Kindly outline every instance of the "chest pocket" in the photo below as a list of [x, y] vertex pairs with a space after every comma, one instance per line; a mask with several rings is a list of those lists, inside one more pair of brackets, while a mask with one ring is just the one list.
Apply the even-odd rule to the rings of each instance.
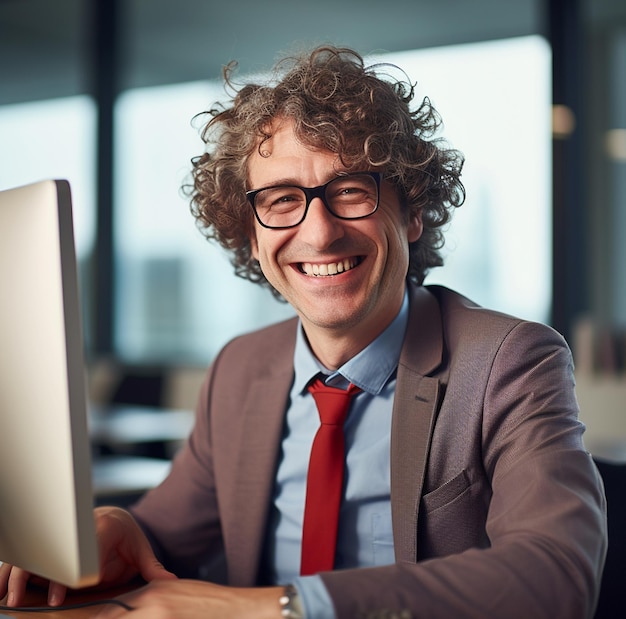
[[473, 547], [484, 548], [489, 547], [490, 543], [485, 529], [489, 501], [484, 499], [487, 494], [480, 480], [472, 482], [467, 471], [463, 470], [459, 474], [436, 489], [422, 497], [418, 536], [418, 559], [422, 559], [458, 553]]

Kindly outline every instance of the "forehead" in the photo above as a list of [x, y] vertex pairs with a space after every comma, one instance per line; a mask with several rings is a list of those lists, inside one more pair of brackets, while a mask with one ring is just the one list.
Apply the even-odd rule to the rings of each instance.
[[338, 155], [330, 151], [313, 147], [305, 144], [296, 137], [292, 120], [287, 119], [275, 119], [267, 132], [271, 136], [259, 141], [249, 157], [247, 163], [248, 184], [250, 188], [289, 181], [296, 181], [304, 183], [324, 177], [329, 178], [333, 176], [339, 171], [345, 171], [345, 166], [340, 165]]

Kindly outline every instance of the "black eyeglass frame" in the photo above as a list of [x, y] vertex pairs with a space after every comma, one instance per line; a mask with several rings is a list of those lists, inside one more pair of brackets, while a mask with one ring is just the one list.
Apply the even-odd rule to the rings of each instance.
[[[375, 213], [378, 209], [380, 201], [380, 185], [382, 177], [382, 173], [377, 171], [365, 171], [361, 172], [355, 172], [334, 177], [326, 183], [316, 187], [306, 187], [290, 184], [284, 184], [265, 187], [255, 190], [246, 191], [246, 196], [252, 208], [256, 219], [261, 226], [268, 229], [287, 229], [295, 227], [301, 224], [306, 217], [311, 201], [315, 198], [320, 198], [326, 209], [335, 217], [342, 220], [357, 220], [369, 217]], [[375, 181], [377, 192], [375, 206], [371, 212], [365, 215], [361, 215], [354, 217], [341, 216], [334, 212], [328, 203], [325, 195], [327, 187], [335, 181], [352, 176], [365, 176], [371, 176]], [[255, 202], [256, 195], [262, 191], [281, 188], [282, 187], [292, 187], [300, 190], [304, 193], [306, 200], [305, 207], [301, 219], [296, 223], [285, 226], [273, 226], [263, 223], [256, 209]]]

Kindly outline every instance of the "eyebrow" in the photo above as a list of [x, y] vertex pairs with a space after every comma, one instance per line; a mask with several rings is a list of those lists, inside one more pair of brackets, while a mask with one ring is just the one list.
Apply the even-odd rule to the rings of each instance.
[[[276, 179], [260, 187], [246, 190], [247, 191], [257, 191], [263, 189], [281, 186], [288, 186], [307, 187], [306, 185], [302, 185], [300, 181], [294, 177], [285, 177]], [[335, 172], [328, 176], [323, 182], [315, 186], [321, 186], [337, 178], [350, 174], [347, 170], [343, 172]]]

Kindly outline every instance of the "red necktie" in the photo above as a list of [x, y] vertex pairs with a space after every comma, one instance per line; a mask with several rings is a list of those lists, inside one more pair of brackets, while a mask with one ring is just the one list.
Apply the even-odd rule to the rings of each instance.
[[343, 427], [347, 414], [351, 399], [360, 389], [351, 383], [347, 390], [326, 386], [321, 379], [317, 379], [309, 388], [316, 402], [320, 417], [321, 424], [314, 439], [309, 462], [303, 530], [301, 569], [301, 575], [309, 575], [321, 571], [333, 569], [335, 554], [339, 511], [342, 495], [344, 464], [344, 438]]

